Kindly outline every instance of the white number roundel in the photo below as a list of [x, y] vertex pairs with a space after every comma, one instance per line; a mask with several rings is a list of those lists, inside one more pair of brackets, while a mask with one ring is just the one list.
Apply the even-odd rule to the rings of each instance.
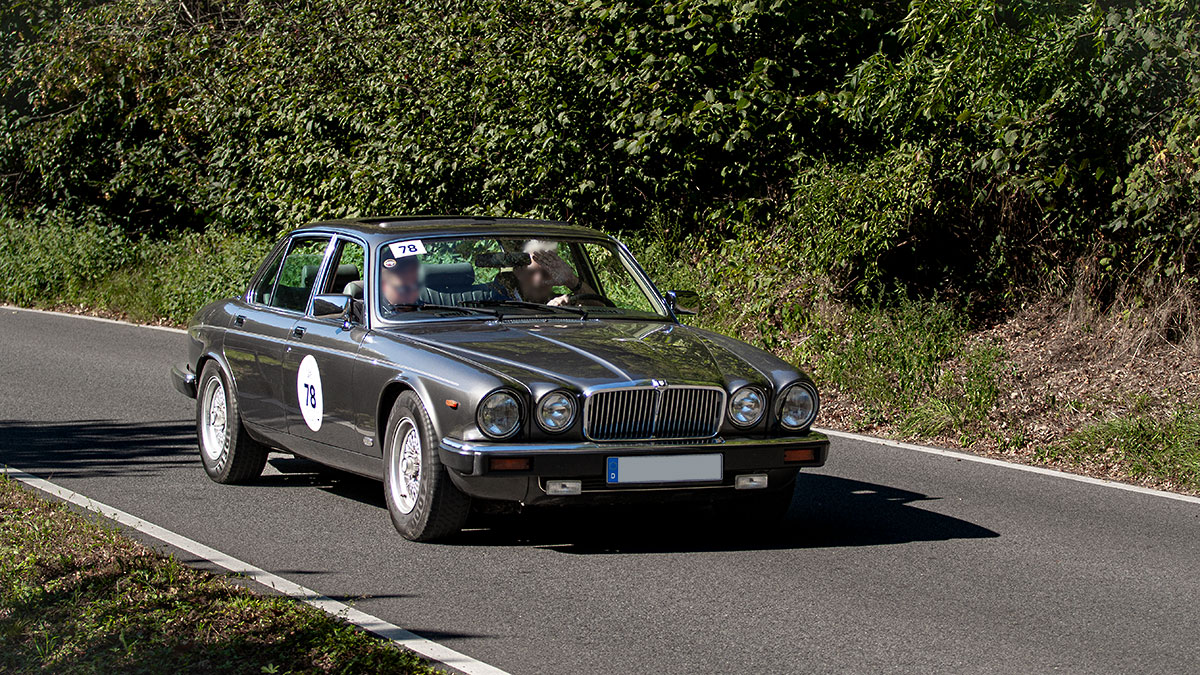
[[315, 358], [311, 354], [304, 357], [300, 364], [297, 376], [297, 391], [300, 409], [306, 424], [313, 431], [319, 431], [322, 423], [323, 411], [323, 396], [320, 372]]

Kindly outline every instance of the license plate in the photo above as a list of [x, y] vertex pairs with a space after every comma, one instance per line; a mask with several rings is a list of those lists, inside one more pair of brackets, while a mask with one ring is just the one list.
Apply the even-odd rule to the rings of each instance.
[[713, 454], [670, 455], [655, 456], [613, 457], [607, 458], [607, 469], [606, 480], [608, 484], [635, 483], [702, 482], [722, 480], [723, 474], [723, 455]]

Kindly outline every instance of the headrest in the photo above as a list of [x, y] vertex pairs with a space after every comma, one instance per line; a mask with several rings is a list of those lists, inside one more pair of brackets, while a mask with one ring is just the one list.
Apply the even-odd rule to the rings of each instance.
[[446, 264], [429, 264], [422, 267], [426, 286], [435, 290], [460, 289], [472, 286], [475, 280], [474, 269], [470, 263], [450, 263]]
[[364, 289], [364, 283], [360, 280], [355, 280], [346, 284], [343, 290], [343, 294], [347, 295], [354, 299], [360, 300], [363, 299]]
[[302, 270], [302, 278], [304, 287], [311, 288], [320, 269], [320, 264], [311, 264], [309, 265], [305, 265]]
[[328, 284], [330, 288], [335, 289], [343, 288], [349, 283], [361, 278], [358, 268], [353, 264], [343, 264], [337, 266], [332, 284]]

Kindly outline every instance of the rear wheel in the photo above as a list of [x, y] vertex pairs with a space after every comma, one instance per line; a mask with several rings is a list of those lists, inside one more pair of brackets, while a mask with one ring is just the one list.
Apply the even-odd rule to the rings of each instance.
[[249, 437], [241, 421], [239, 407], [224, 372], [216, 362], [210, 360], [202, 369], [197, 390], [197, 431], [202, 462], [205, 470], [211, 479], [219, 483], [230, 484], [245, 482], [261, 475], [269, 450]]
[[414, 392], [404, 392], [397, 399], [390, 414], [385, 439], [385, 471], [384, 490], [390, 517], [397, 531], [405, 538], [416, 541], [430, 541], [457, 533], [465, 523], [470, 511], [471, 500], [454, 485], [437, 455], [436, 436], [423, 405]]

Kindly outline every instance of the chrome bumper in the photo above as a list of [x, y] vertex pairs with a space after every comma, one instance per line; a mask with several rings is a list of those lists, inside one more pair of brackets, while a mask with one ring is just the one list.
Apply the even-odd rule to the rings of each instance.
[[598, 442], [585, 441], [561, 443], [501, 443], [482, 441], [465, 441], [453, 438], [442, 438], [439, 445], [439, 455], [443, 463], [466, 475], [481, 476], [488, 473], [485, 459], [492, 457], [518, 456], [525, 457], [585, 457], [598, 455], [697, 452], [716, 452], [727, 453], [772, 451], [781, 453], [785, 449], [815, 448], [819, 450], [819, 460], [811, 465], [820, 467], [824, 462], [829, 442], [826, 435], [811, 431], [803, 436], [764, 438], [716, 438], [699, 441], [633, 442]]
[[185, 364], [179, 364], [171, 367], [171, 382], [175, 389], [181, 393], [193, 399], [197, 397], [197, 377]]

